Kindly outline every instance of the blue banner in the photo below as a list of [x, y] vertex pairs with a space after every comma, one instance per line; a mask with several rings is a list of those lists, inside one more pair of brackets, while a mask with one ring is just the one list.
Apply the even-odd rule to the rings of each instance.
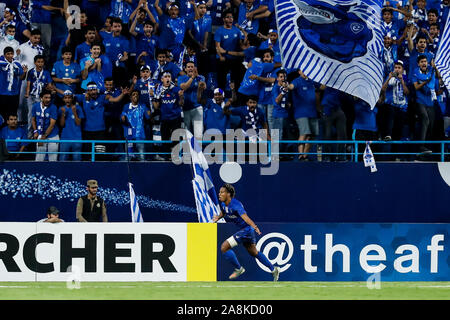
[[[450, 281], [450, 224], [299, 224], [275, 224], [257, 223], [262, 235], [257, 237], [257, 248], [266, 255], [271, 262], [281, 270], [279, 281], [368, 281], [369, 285], [385, 281]], [[243, 281], [272, 281], [272, 275], [254, 258], [249, 255], [243, 245], [233, 248], [240, 263], [247, 271], [237, 279]], [[236, 232], [235, 226], [231, 224], [218, 224], [218, 281], [226, 281], [234, 269], [224, 258], [220, 251], [220, 244]]]
[[[448, 200], [450, 196], [450, 163], [377, 163], [377, 172], [373, 173], [361, 163], [307, 163], [281, 162], [277, 175], [261, 175], [260, 165], [242, 165], [242, 178], [234, 184], [237, 199], [243, 202], [250, 216], [257, 222], [316, 222], [429, 223], [450, 223]], [[131, 222], [127, 164], [118, 162], [55, 162], [6, 162], [0, 165], [0, 221], [35, 222], [43, 218], [49, 206], [54, 205], [61, 211], [61, 218], [68, 222], [75, 221], [76, 204], [79, 197], [85, 195], [87, 179], [96, 179], [99, 184], [99, 195], [105, 199], [109, 222]], [[198, 218], [192, 185], [191, 166], [157, 162], [130, 162], [131, 180], [144, 222], [197, 222]], [[220, 165], [210, 165], [211, 178], [217, 192], [223, 184], [219, 173]]]

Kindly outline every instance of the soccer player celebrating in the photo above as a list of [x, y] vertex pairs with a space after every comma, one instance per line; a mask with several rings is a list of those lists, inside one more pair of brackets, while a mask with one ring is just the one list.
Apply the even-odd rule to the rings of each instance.
[[258, 227], [247, 214], [241, 202], [234, 198], [235, 194], [235, 190], [233, 186], [229, 184], [226, 184], [220, 188], [219, 195], [219, 200], [221, 203], [221, 215], [213, 217], [213, 222], [216, 222], [224, 217], [229, 221], [234, 222], [240, 230], [221, 244], [221, 251], [225, 259], [231, 263], [235, 269], [233, 273], [229, 277], [230, 281], [236, 278], [245, 272], [245, 270], [240, 264], [232, 248], [241, 243], [246, 248], [250, 255], [256, 258], [265, 266], [270, 269], [273, 276], [274, 281], [278, 281], [279, 275], [279, 268], [274, 266], [263, 253], [259, 252], [256, 247], [256, 238], [255, 231], [258, 235], [262, 234]]

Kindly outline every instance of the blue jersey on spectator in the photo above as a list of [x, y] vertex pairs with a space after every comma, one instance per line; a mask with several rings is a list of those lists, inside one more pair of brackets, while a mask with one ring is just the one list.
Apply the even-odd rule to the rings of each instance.
[[28, 72], [28, 79], [26, 80], [30, 81], [30, 95], [37, 97], [39, 97], [39, 96], [42, 91], [47, 85], [48, 84], [52, 82], [52, 79], [50, 73], [46, 70], [38, 71], [34, 68]]
[[225, 103], [224, 101], [222, 105], [217, 104], [214, 99], [209, 99], [207, 102], [203, 112], [203, 117], [205, 130], [212, 129], [217, 129], [220, 133], [225, 134], [228, 127], [229, 129], [229, 123], [230, 121], [229, 116], [225, 115], [223, 111], [223, 106]]
[[[232, 26], [229, 30], [222, 26], [218, 28], [214, 35], [214, 41], [220, 43], [221, 48], [227, 51], [240, 51], [240, 40], [243, 40], [245, 38], [241, 31], [236, 27]], [[235, 59], [237, 58], [228, 54], [224, 56], [228, 59]], [[215, 56], [218, 58], [218, 55]]]
[[136, 81], [136, 83], [134, 87], [136, 90], [139, 90], [139, 103], [144, 104], [151, 108], [152, 110], [152, 104], [151, 106], [150, 99], [149, 91], [152, 87], [153, 91], [154, 95], [156, 91], [156, 83], [150, 78], [146, 80], [141, 78]]
[[34, 0], [30, 3], [32, 3], [32, 12], [31, 21], [32, 23], [47, 24], [51, 24], [51, 12], [42, 8], [42, 6], [50, 6], [52, 1], [48, 0]]
[[272, 114], [273, 118], [287, 118], [289, 113], [288, 112], [287, 108], [288, 96], [286, 92], [286, 94], [282, 96], [280, 104], [276, 102], [276, 98], [280, 95], [282, 91], [282, 87], [277, 83], [275, 83], [273, 87], [272, 94], [272, 101], [274, 106]]
[[434, 100], [436, 100], [436, 93], [435, 73], [432, 68], [428, 68], [426, 73], [422, 73], [419, 68], [416, 68], [413, 74], [411, 81], [414, 85], [415, 82], [422, 83], [426, 81], [431, 77], [433, 79], [429, 83], [425, 85], [420, 89], [416, 91], [416, 102], [422, 104], [428, 107], [434, 107]]
[[336, 110], [336, 109], [340, 108], [344, 94], [336, 89], [330, 87], [326, 87], [325, 92], [324, 90], [322, 101], [321, 99], [321, 104], [323, 108], [322, 112], [323, 110], [324, 115], [330, 115], [332, 111]]
[[[144, 104], [133, 105], [132, 103], [129, 103], [124, 106], [121, 116], [125, 116], [127, 120], [128, 124], [124, 128], [124, 136], [132, 140], [143, 140], [146, 138], [145, 133], [144, 122], [144, 118], [149, 120], [150, 116], [148, 114], [149, 108]], [[129, 127], [130, 128], [131, 136], [128, 132]]]
[[92, 132], [105, 130], [104, 113], [105, 105], [107, 101], [104, 94], [100, 94], [95, 100], [91, 99], [87, 101], [85, 95], [76, 95], [76, 99], [78, 103], [82, 104], [85, 118], [83, 129], [85, 131]]
[[223, 24], [223, 18], [222, 13], [225, 9], [226, 8], [226, 4], [231, 2], [228, 0], [212, 0], [211, 6], [206, 8], [210, 9], [209, 10], [209, 15], [211, 16], [212, 20], [212, 25], [218, 26], [222, 26]]
[[248, 227], [248, 224], [243, 220], [241, 216], [246, 213], [242, 203], [238, 200], [234, 198], [233, 197], [228, 205], [228, 206], [223, 202], [220, 203], [220, 206], [221, 210], [225, 215], [224, 217], [227, 222], [231, 222], [235, 224], [239, 230]]
[[[76, 79], [80, 77], [80, 65], [76, 63], [72, 62], [69, 66], [64, 65], [63, 60], [56, 62], [53, 66], [52, 70], [51, 75], [59, 79]], [[60, 90], [64, 91], [69, 90], [75, 93], [76, 84], [67, 85], [59, 82], [55, 82], [56, 87]]]
[[244, 106], [240, 107], [229, 108], [232, 114], [240, 117], [242, 124], [242, 128], [245, 132], [249, 129], [262, 129], [265, 122], [266, 122], [266, 118], [264, 112], [257, 106], [253, 112], [250, 111], [248, 106]]
[[102, 41], [105, 47], [105, 53], [108, 58], [113, 65], [118, 66], [124, 66], [124, 62], [119, 61], [122, 56], [123, 56], [125, 52], [129, 53], [129, 41], [123, 36], [121, 35], [117, 37], [113, 36]]
[[111, 0], [111, 5], [110, 16], [117, 17], [121, 19], [124, 24], [128, 24], [129, 18], [133, 10], [131, 6], [127, 1], [121, 0]]
[[[35, 117], [38, 133], [39, 135], [43, 135], [46, 131], [50, 125], [50, 120], [52, 119], [56, 121], [58, 117], [57, 116], [57, 107], [53, 104], [51, 104], [47, 107], [43, 107], [40, 102], [38, 102], [32, 105], [32, 117]], [[52, 138], [58, 135], [58, 128], [56, 124], [47, 138]]]
[[[400, 80], [396, 78], [390, 78], [392, 79], [388, 82], [388, 86], [386, 90], [385, 97], [385, 103], [402, 109], [402, 110], [406, 111], [406, 110], [408, 106], [408, 100], [407, 96], [404, 92], [403, 86]], [[406, 75], [403, 75], [404, 82], [407, 83], [407, 80]]]
[[316, 99], [316, 92], [315, 94], [316, 87], [313, 81], [304, 79], [300, 76], [291, 82], [294, 86], [294, 90], [292, 90], [292, 97], [294, 108], [294, 118], [296, 119], [305, 117], [310, 118], [317, 118]]
[[151, 62], [149, 61], [156, 60], [154, 56], [156, 47], [159, 46], [159, 42], [158, 37], [153, 35], [150, 37], [148, 37], [144, 35], [139, 35], [137, 36], [136, 45], [136, 58], [144, 51], [148, 54], [142, 58], [147, 66]]
[[[105, 100], [105, 104], [104, 117], [107, 118], [119, 119], [123, 109], [123, 106], [121, 102], [111, 102], [107, 100]], [[115, 98], [121, 95], [122, 91], [118, 89], [114, 87], [112, 91], [106, 91], [104, 92], [105, 96], [108, 95], [114, 98]]]
[[[104, 77], [103, 73], [94, 68], [88, 72], [88, 75], [86, 79], [82, 81], [81, 86], [81, 88], [86, 90], [87, 88], [87, 84], [92, 81], [96, 83], [100, 91], [104, 91]], [[85, 67], [86, 61], [91, 60], [93, 64], [95, 60], [91, 57], [86, 57], [88, 58], [83, 58], [80, 62], [80, 68], [82, 71]], [[101, 57], [99, 57], [103, 60], [101, 55]], [[103, 69], [103, 65], [102, 63], [102, 67]]]
[[1, 129], [0, 137], [3, 139], [10, 139], [15, 141], [6, 142], [7, 150], [10, 151], [15, 152], [19, 151], [21, 147], [28, 144], [24, 142], [20, 141], [23, 140], [27, 139], [27, 132], [23, 127], [19, 126], [16, 129], [12, 130], [7, 126]]
[[[197, 89], [198, 91], [199, 82], [205, 82], [205, 77], [201, 75], [198, 75], [192, 82], [189, 88], [187, 88], [184, 92], [184, 101], [183, 110], [190, 110], [198, 107], [202, 105], [198, 102]], [[177, 81], [178, 85], [180, 85], [188, 81], [189, 81], [190, 77], [187, 75], [182, 75], [178, 77]]]
[[274, 63], [266, 63], [262, 62], [260, 58], [256, 58], [251, 61], [251, 66], [247, 70], [242, 81], [238, 90], [241, 93], [245, 95], [254, 95], [259, 96], [262, 87], [262, 83], [256, 79], [254, 80], [250, 79], [250, 76], [253, 75], [261, 76], [262, 74], [266, 74], [274, 69]]
[[203, 44], [205, 34], [208, 32], [211, 33], [212, 27], [212, 20], [210, 16], [206, 15], [201, 18], [193, 22], [192, 34], [193, 34], [195, 40], [199, 42], [201, 44]]
[[75, 52], [75, 56], [74, 61], [77, 62], [81, 61], [81, 59], [85, 58], [90, 56], [90, 52], [91, 46], [85, 42], [83, 42], [76, 47]]
[[181, 70], [176, 64], [172, 62], [168, 62], [161, 66], [158, 61], [154, 60], [153, 59], [149, 65], [151, 69], [152, 73], [152, 79], [157, 80], [155, 81], [159, 82], [161, 76], [164, 72], [168, 72], [171, 73], [172, 79], [176, 79], [181, 71]]
[[376, 116], [377, 110], [377, 106], [371, 109], [370, 105], [360, 99], [354, 104], [355, 118], [353, 126], [353, 130], [364, 130], [376, 132], [377, 130]]
[[246, 14], [255, 10], [259, 7], [259, 0], [256, 0], [251, 7], [252, 8], [247, 8], [247, 3], [243, 2], [239, 5], [238, 16], [238, 24], [248, 33], [255, 34], [258, 32], [259, 26], [259, 19], [255, 19], [249, 20], [246, 18]]
[[160, 44], [161, 48], [170, 49], [182, 43], [185, 35], [186, 29], [186, 23], [183, 17], [179, 17], [174, 19], [164, 14], [160, 18], [161, 23], [160, 26]]
[[[81, 125], [77, 125], [75, 122], [75, 116], [72, 111], [72, 109], [64, 105], [58, 110], [58, 117], [61, 117], [63, 107], [65, 110], [65, 126], [61, 129], [61, 133], [60, 140], [81, 140], [82, 136]], [[77, 102], [76, 107], [76, 112], [78, 117], [83, 120], [85, 118], [83, 110]]]
[[181, 89], [177, 86], [170, 86], [169, 88], [165, 88], [164, 89], [162, 85], [158, 88], [156, 96], [158, 101], [160, 102], [161, 118], [162, 121], [167, 120], [174, 120], [181, 117], [181, 113], [182, 111], [181, 107], [179, 103], [179, 97], [178, 93]]
[[[272, 91], [274, 83], [264, 82], [260, 82], [261, 88], [260, 90], [258, 103], [264, 105], [273, 104], [272, 97]], [[276, 72], [280, 69], [274, 69], [274, 70], [266, 72], [261, 73], [261, 77], [266, 78], [275, 78], [276, 80]]]

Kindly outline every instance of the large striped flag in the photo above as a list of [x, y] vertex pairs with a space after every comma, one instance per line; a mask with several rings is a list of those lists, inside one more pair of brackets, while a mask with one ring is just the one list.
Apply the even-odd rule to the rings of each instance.
[[131, 214], [132, 222], [144, 222], [143, 219], [139, 206], [138, 201], [133, 188], [133, 185], [130, 181], [129, 184], [129, 188], [130, 200]]
[[446, 87], [450, 92], [450, 15], [448, 15], [442, 35], [440, 40], [440, 44], [436, 55], [435, 62], [436, 67], [440, 73]]
[[383, 37], [381, 23], [381, 8], [382, 0], [277, 0], [275, 5], [282, 61], [284, 69], [301, 69], [311, 80], [363, 99], [373, 108], [378, 100], [383, 80], [383, 65], [380, 58], [383, 45]]
[[189, 146], [191, 158], [193, 175], [193, 179], [192, 181], [198, 217], [199, 222], [212, 222], [213, 215], [220, 215], [220, 209], [216, 191], [214, 186], [206, 159], [197, 141], [190, 131], [186, 130], [187, 142]]

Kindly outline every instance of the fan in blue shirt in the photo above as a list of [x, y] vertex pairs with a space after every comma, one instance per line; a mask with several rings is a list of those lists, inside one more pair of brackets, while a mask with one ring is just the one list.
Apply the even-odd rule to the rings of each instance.
[[113, 66], [125, 68], [125, 62], [128, 58], [129, 48], [129, 41], [121, 34], [122, 30], [122, 22], [118, 18], [114, 18], [112, 24], [112, 36], [103, 40], [103, 43], [105, 47], [105, 53], [113, 65]]
[[[64, 47], [62, 50], [62, 60], [55, 62], [52, 69], [51, 74], [52, 78], [55, 83], [56, 87], [63, 92], [67, 90], [74, 92], [76, 88], [76, 84], [81, 81], [80, 76], [81, 71], [79, 64], [72, 62], [72, 53], [70, 47]], [[63, 96], [60, 93], [57, 94], [61, 97]]]
[[180, 17], [180, 10], [179, 6], [175, 3], [170, 3], [168, 10], [168, 14], [165, 14], [159, 5], [159, 1], [156, 0], [154, 5], [159, 17], [160, 21], [160, 44], [161, 48], [168, 49], [172, 52], [174, 59], [175, 63], [178, 63], [183, 49], [182, 43], [184, 39], [187, 28], [187, 24], [184, 17]]
[[203, 113], [203, 117], [205, 130], [210, 130], [210, 132], [219, 132], [222, 134], [226, 134], [226, 129], [230, 129], [230, 119], [229, 115], [224, 112], [224, 108], [231, 106], [231, 100], [225, 101], [224, 98], [224, 91], [217, 87], [214, 91], [214, 98], [209, 100], [206, 105]]
[[235, 253], [232, 248], [236, 247], [237, 245], [242, 244], [247, 250], [250, 255], [258, 260], [264, 267], [268, 271], [272, 273], [273, 279], [274, 281], [278, 281], [279, 275], [279, 268], [274, 266], [265, 255], [256, 248], [256, 234], [261, 235], [261, 232], [258, 227], [248, 215], [241, 202], [235, 198], [235, 190], [233, 186], [229, 184], [225, 184], [220, 188], [219, 195], [220, 206], [221, 212], [219, 216], [213, 216], [213, 222], [217, 222], [224, 217], [227, 222], [231, 222], [235, 224], [238, 230], [237, 232], [223, 242], [221, 246], [221, 251], [225, 259], [232, 264], [235, 270], [229, 277], [230, 280], [234, 280], [245, 272], [245, 270], [239, 262]]
[[90, 50], [93, 43], [95, 42], [96, 38], [96, 30], [94, 26], [90, 26], [88, 25], [84, 30], [85, 41], [77, 46], [75, 50], [75, 54], [74, 61], [78, 63], [84, 58], [89, 57], [90, 55]]
[[256, 130], [263, 129], [269, 129], [267, 124], [265, 115], [262, 109], [257, 107], [258, 97], [256, 96], [248, 96], [247, 99], [246, 106], [236, 107], [231, 108], [226, 110], [234, 115], [239, 116], [241, 119], [242, 129], [245, 131], [252, 129]]

